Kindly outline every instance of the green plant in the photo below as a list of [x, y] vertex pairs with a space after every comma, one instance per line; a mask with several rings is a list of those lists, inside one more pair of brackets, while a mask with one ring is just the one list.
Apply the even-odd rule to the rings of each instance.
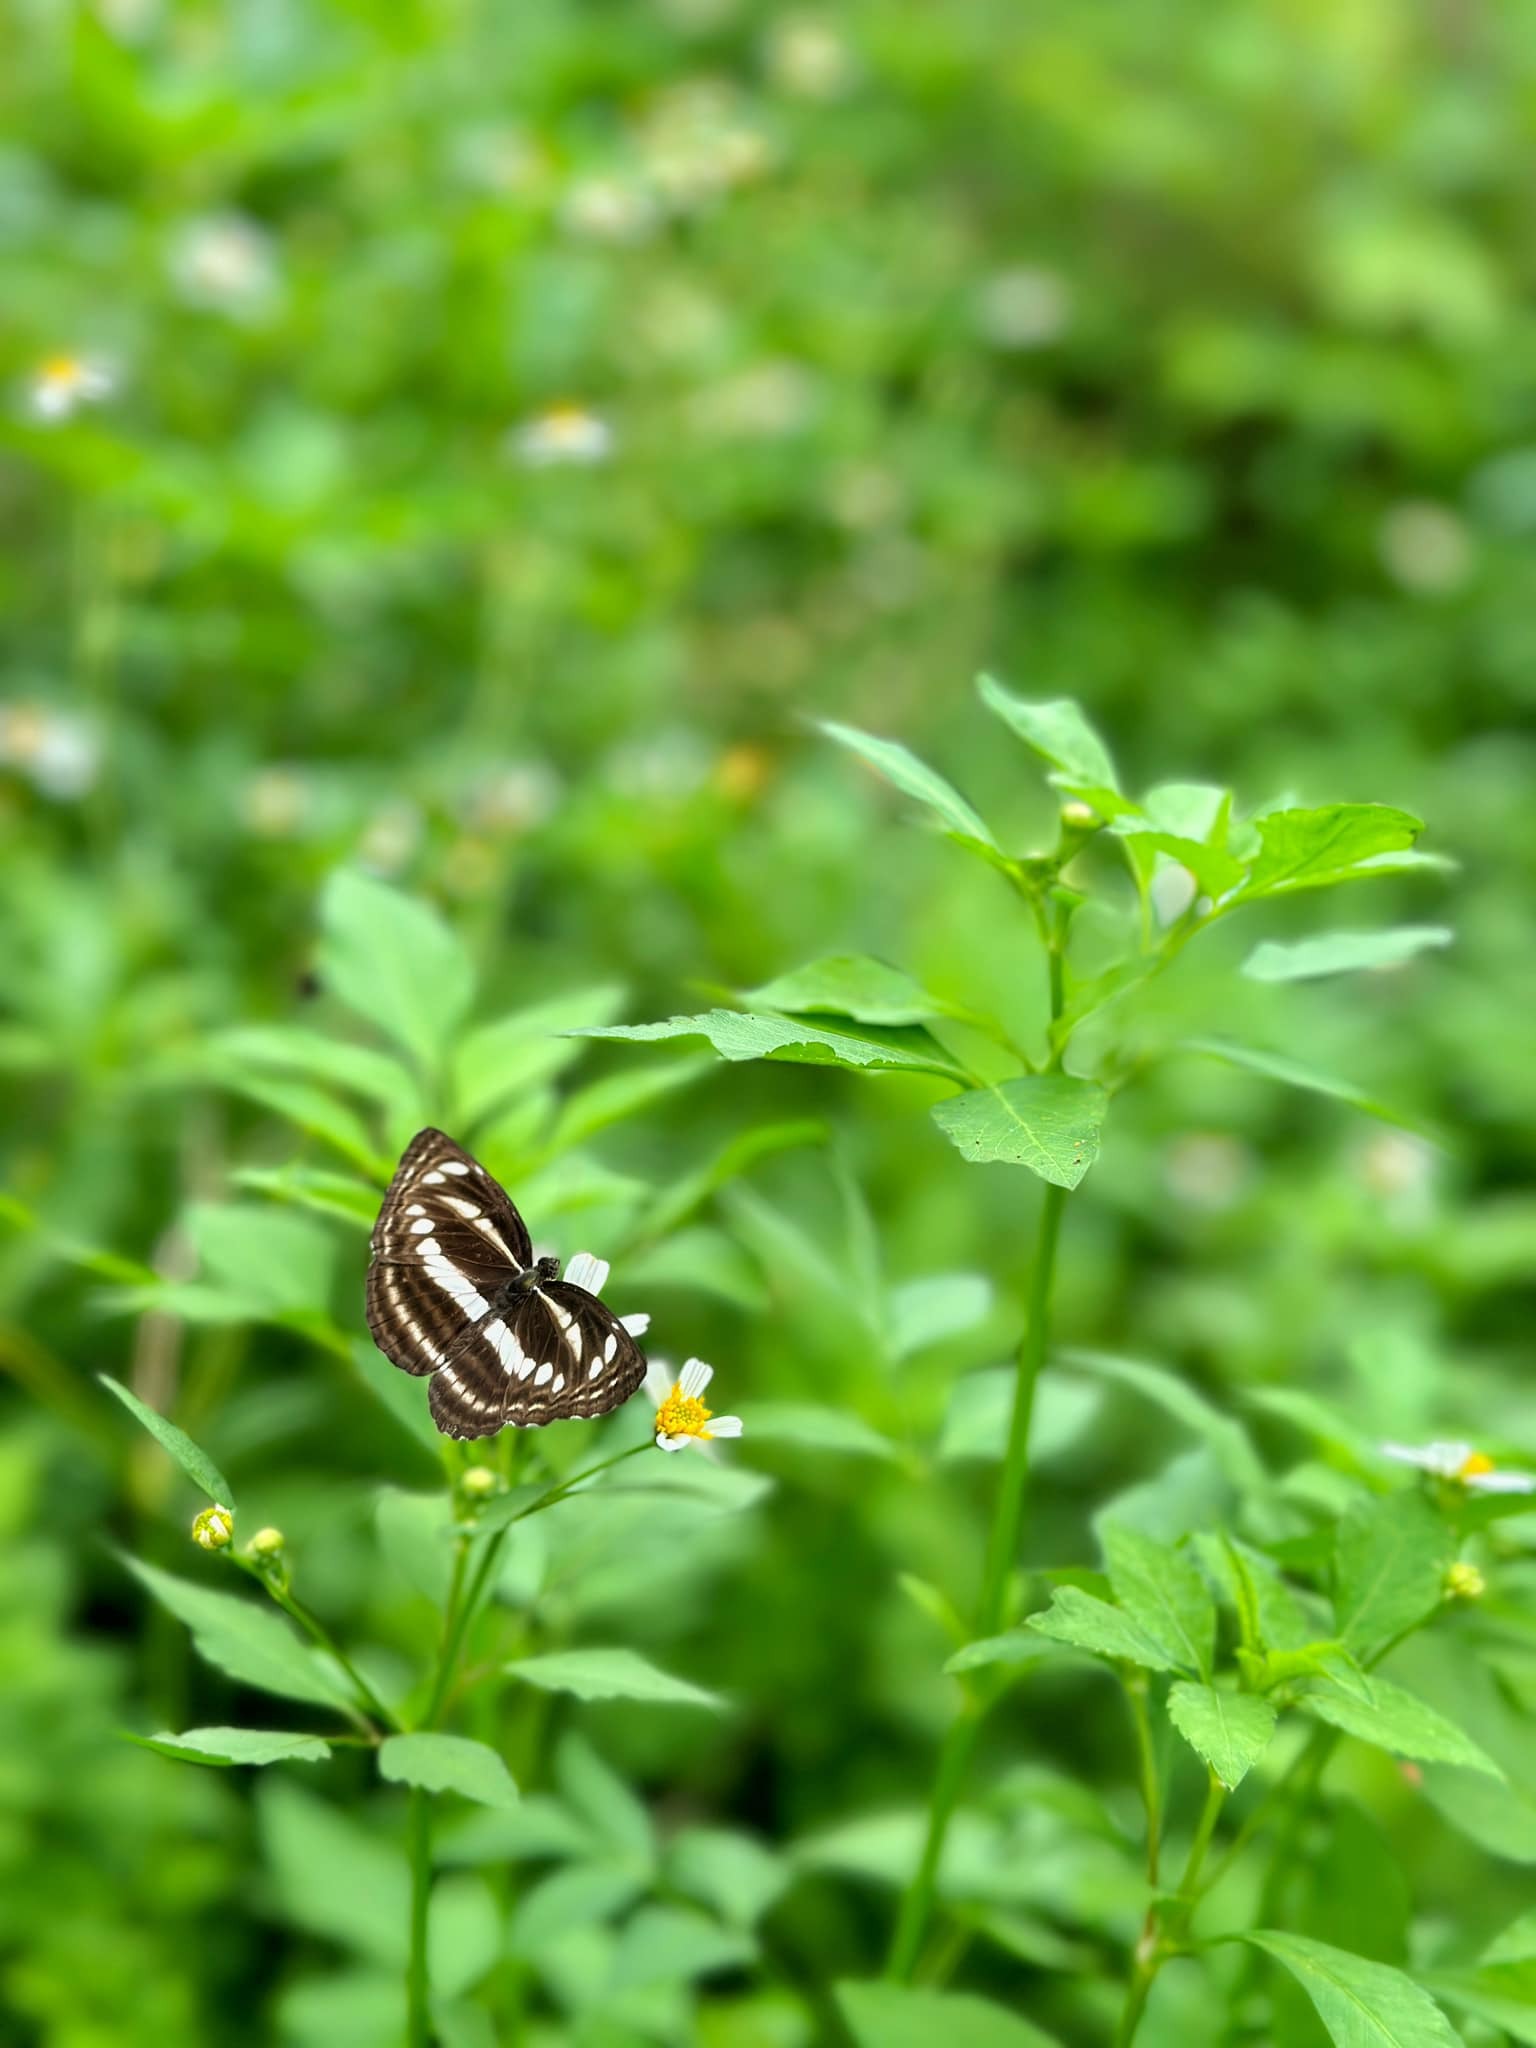
[[[983, 676], [982, 701], [1044, 763], [1061, 808], [1053, 846], [1014, 855], [958, 790], [901, 745], [835, 724], [828, 734], [887, 779], [1019, 899], [1040, 962], [1043, 1000], [1032, 1017], [998, 1019], [968, 995], [956, 1002], [873, 958], [824, 957], [753, 992], [750, 1007], [589, 1032], [628, 1040], [706, 1040], [723, 1058], [800, 1061], [951, 1082], [931, 1117], [967, 1161], [1025, 1166], [1045, 1182], [1028, 1276], [1003, 1459], [968, 1639], [949, 1660], [958, 1702], [934, 1772], [922, 1845], [904, 1886], [887, 1964], [893, 1981], [946, 1974], [956, 1951], [946, 1935], [925, 1956], [946, 1845], [983, 1720], [1017, 1678], [1055, 1647], [1105, 1659], [1118, 1674], [1128, 1705], [1143, 1803], [1149, 1905], [1127, 1976], [1117, 2044], [1134, 2041], [1156, 1975], [1171, 1956], [1207, 1951], [1194, 1914], [1247, 1840], [1276, 1810], [1288, 1816], [1263, 1888], [1263, 1910], [1283, 1898], [1294, 1837], [1341, 1731], [1398, 1756], [1496, 1776], [1500, 1768], [1452, 1722], [1372, 1667], [1481, 1578], [1456, 1552], [1492, 1516], [1529, 1507], [1519, 1476], [1496, 1504], [1474, 1500], [1485, 1458], [1448, 1470], [1431, 1501], [1414, 1489], [1359, 1495], [1299, 1533], [1240, 1432], [1224, 1439], [1241, 1495], [1233, 1523], [1172, 1544], [1110, 1510], [1100, 1523], [1104, 1571], [1071, 1574], [1044, 1611], [1027, 1614], [1020, 1561], [1035, 1393], [1049, 1352], [1056, 1255], [1068, 1197], [1094, 1165], [1114, 1099], [1163, 1061], [1186, 1053], [1249, 1067], [1285, 1084], [1391, 1112], [1291, 1055], [1201, 1030], [1171, 1038], [1146, 999], [1191, 942], [1240, 913], [1282, 899], [1434, 864], [1415, 848], [1422, 821], [1402, 810], [1367, 802], [1239, 811], [1230, 791], [1202, 784], [1161, 784], [1138, 799], [1122, 790], [1107, 748], [1072, 701], [1026, 702]], [[1353, 2041], [1351, 2011], [1367, 2015], [1382, 2039], [1427, 2044], [1452, 2038], [1431, 2000], [1408, 1979], [1378, 1964], [1262, 1928], [1245, 1938], [1292, 1970], [1339, 2041]], [[1240, 964], [1251, 981], [1296, 980], [1387, 965], [1449, 941], [1442, 926], [1402, 926], [1258, 943]], [[1162, 1864], [1170, 1816], [1153, 1710], [1200, 1758], [1205, 1777], [1181, 1875], [1169, 1889]], [[1227, 1800], [1299, 1715], [1323, 1724], [1292, 1755], [1212, 1864]], [[952, 1616], [950, 1599], [929, 1590], [933, 1612]], [[1195, 1398], [1165, 1386], [1157, 1397], [1188, 1406]]]

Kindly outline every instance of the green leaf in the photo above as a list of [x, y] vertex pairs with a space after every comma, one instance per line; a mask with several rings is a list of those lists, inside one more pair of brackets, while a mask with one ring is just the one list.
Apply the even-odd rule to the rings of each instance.
[[110, 1391], [162, 1447], [187, 1476], [210, 1500], [233, 1509], [236, 1504], [233, 1490], [216, 1465], [184, 1431], [158, 1414], [128, 1389], [106, 1374], [97, 1374], [100, 1383]]
[[516, 1804], [519, 1792], [501, 1756], [487, 1744], [466, 1737], [423, 1731], [388, 1736], [377, 1752], [380, 1775], [390, 1781], [412, 1785], [435, 1793], [452, 1792], [480, 1804], [499, 1808]]
[[268, 1607], [187, 1582], [129, 1556], [122, 1561], [156, 1599], [188, 1627], [202, 1657], [237, 1681], [281, 1696], [330, 1707], [351, 1701], [345, 1682], [296, 1636], [288, 1623]]
[[656, 1704], [681, 1705], [717, 1709], [724, 1704], [719, 1696], [666, 1673], [629, 1648], [594, 1647], [545, 1653], [513, 1661], [504, 1667], [508, 1673], [546, 1691], [568, 1692], [583, 1700], [623, 1699]]
[[1411, 1487], [1383, 1498], [1363, 1500], [1343, 1517], [1337, 1531], [1334, 1562], [1336, 1610], [1340, 1636], [1351, 1651], [1364, 1656], [1426, 1619], [1441, 1605], [1446, 1571], [1454, 1555], [1451, 1535], [1422, 1493]]
[[1472, 1970], [1420, 1972], [1424, 1987], [1455, 2007], [1528, 2048], [1536, 2048], [1536, 1964], [1526, 1960]]
[[369, 1337], [356, 1337], [350, 1345], [350, 1357], [362, 1381], [427, 1455], [434, 1467], [440, 1471], [443, 1440], [431, 1418], [424, 1383], [396, 1367], [379, 1352]]
[[1491, 1965], [1521, 1961], [1536, 1961], [1536, 1908], [1530, 1908], [1507, 1925], [1482, 1951], [1479, 1957], [1480, 1964]]
[[282, 1117], [307, 1134], [323, 1140], [354, 1165], [371, 1174], [387, 1172], [387, 1164], [355, 1111], [324, 1089], [285, 1075], [263, 1073], [215, 1063], [211, 1069], [214, 1082]]
[[456, 1051], [453, 1072], [455, 1115], [465, 1127], [476, 1124], [513, 1093], [528, 1094], [578, 1059], [583, 1049], [565, 1034], [611, 1022], [621, 1011], [627, 993], [622, 983], [585, 986], [516, 1011], [466, 1033]]
[[1465, 1732], [1405, 1688], [1378, 1677], [1364, 1674], [1347, 1688], [1331, 1682], [1305, 1694], [1299, 1704], [1321, 1720], [1394, 1755], [1422, 1762], [1444, 1763], [1502, 1777], [1501, 1769]]
[[1298, 1935], [1265, 1930], [1240, 1937], [1279, 1960], [1304, 1988], [1336, 2048], [1462, 2048], [1457, 2036], [1430, 1997], [1400, 1971]]
[[284, 1025], [239, 1026], [216, 1034], [211, 1042], [212, 1053], [261, 1069], [275, 1069], [347, 1089], [387, 1109], [418, 1100], [416, 1083], [406, 1067], [389, 1055], [298, 1026]]
[[892, 1460], [901, 1456], [898, 1447], [851, 1410], [807, 1403], [770, 1403], [752, 1405], [747, 1423], [753, 1442], [784, 1443], [800, 1449]]
[[1410, 849], [1423, 829], [1423, 821], [1406, 811], [1379, 804], [1335, 804], [1313, 809], [1285, 809], [1255, 819], [1261, 847], [1242, 893], [1245, 898], [1325, 886], [1391, 868], [1382, 858]]
[[475, 981], [467, 953], [434, 908], [364, 874], [342, 868], [329, 877], [321, 902], [322, 939], [317, 962], [321, 982], [336, 998], [414, 1056], [425, 1072], [434, 1070], [453, 1031], [469, 1007]]
[[742, 1969], [755, 1954], [753, 1942], [741, 1931], [721, 1927], [717, 1921], [691, 1908], [653, 1903], [641, 1906], [621, 1931], [614, 1953], [609, 1987], [615, 1995], [646, 1987], [683, 1985], [722, 1971]]
[[1449, 928], [1436, 926], [1406, 926], [1371, 932], [1330, 932], [1292, 943], [1263, 942], [1244, 960], [1241, 971], [1248, 979], [1264, 982], [1287, 982], [1361, 970], [1379, 970], [1398, 966], [1428, 949], [1451, 945], [1455, 934]]
[[645, 1889], [645, 1871], [622, 1865], [579, 1863], [560, 1869], [533, 1885], [519, 1903], [512, 1920], [511, 1945], [513, 1953], [533, 1960], [572, 1929], [608, 1921], [631, 1905]]
[[257, 1790], [257, 1813], [267, 1872], [283, 1917], [302, 1930], [340, 1943], [392, 1968], [403, 1963], [409, 1938], [410, 1882], [404, 1858], [395, 1847], [371, 1833], [331, 1803], [317, 1797], [286, 1774], [262, 1779]]
[[889, 1293], [889, 1319], [892, 1355], [898, 1362], [979, 1325], [990, 1312], [993, 1304], [993, 1286], [985, 1276], [961, 1272], [925, 1275], [897, 1285]]
[[1001, 1162], [1025, 1166], [1047, 1181], [1070, 1190], [1078, 1185], [1097, 1156], [1108, 1097], [1096, 1084], [1063, 1075], [1028, 1075], [954, 1096], [934, 1105], [931, 1115], [965, 1159], [978, 1163]]
[[742, 1930], [754, 1926], [782, 1895], [791, 1876], [782, 1858], [751, 1836], [721, 1827], [693, 1826], [682, 1829], [668, 1844], [662, 1871], [667, 1888], [681, 1892], [713, 1910], [727, 1923]]
[[728, 1061], [771, 1059], [863, 1069], [928, 1073], [954, 1080], [966, 1079], [964, 1071], [925, 1030], [917, 1027], [890, 1027], [850, 1023], [836, 1031], [802, 1021], [717, 1009], [644, 1025], [592, 1028], [574, 1035], [616, 1040], [645, 1041], [703, 1037]]
[[1275, 1731], [1277, 1716], [1271, 1703], [1255, 1695], [1222, 1690], [1209, 1685], [1180, 1681], [1170, 1688], [1167, 1708], [1173, 1724], [1229, 1791], [1235, 1788], [1263, 1755]]
[[1154, 1363], [1093, 1350], [1073, 1348], [1061, 1352], [1059, 1362], [1128, 1388], [1155, 1405], [1209, 1445], [1224, 1473], [1240, 1488], [1258, 1490], [1264, 1483], [1264, 1468], [1241, 1425], [1213, 1405], [1186, 1377]]
[[1422, 1131], [1421, 1121], [1365, 1092], [1356, 1085], [1284, 1055], [1213, 1035], [1181, 1041], [1176, 1050], [1213, 1057], [1283, 1084], [1341, 1101], [1367, 1114], [1407, 1130]]
[[1161, 854], [1185, 867], [1194, 878], [1200, 891], [1213, 899], [1221, 899], [1241, 881], [1246, 871], [1242, 862], [1223, 849], [1174, 833], [1140, 826], [1126, 821], [1119, 830], [1144, 876], [1150, 877], [1157, 865], [1154, 855]]
[[971, 1670], [1002, 1666], [1012, 1668], [1029, 1665], [1055, 1654], [1052, 1640], [1043, 1641], [1022, 1627], [991, 1637], [978, 1639], [966, 1644], [947, 1660], [943, 1668], [948, 1675], [959, 1675]]
[[933, 2048], [936, 2042], [947, 2048], [1056, 2048], [1055, 2039], [1004, 2007], [969, 1993], [934, 1990], [889, 1982], [843, 1983], [835, 1987], [839, 2010], [857, 2048]]
[[548, 1141], [548, 1150], [556, 1153], [574, 1146], [602, 1130], [640, 1113], [665, 1097], [696, 1082], [704, 1073], [716, 1071], [715, 1063], [706, 1056], [632, 1068], [606, 1076], [566, 1096]]
[[331, 1753], [328, 1743], [316, 1735], [223, 1726], [198, 1727], [179, 1734], [162, 1732], [146, 1737], [131, 1737], [139, 1745], [173, 1758], [212, 1766], [263, 1765], [283, 1761], [324, 1761]]
[[1209, 1677], [1213, 1658], [1216, 1621], [1215, 1606], [1207, 1587], [1189, 1556], [1127, 1525], [1107, 1520], [1099, 1530], [1115, 1600], [1149, 1637], [1156, 1641], [1179, 1666]]
[[953, 835], [996, 854], [999, 850], [990, 831], [980, 816], [954, 788], [904, 746], [841, 724], [823, 721], [820, 729], [873, 767], [899, 790], [937, 815]]
[[1056, 1588], [1050, 1608], [1027, 1618], [1026, 1626], [1055, 1641], [1113, 1660], [1131, 1662], [1153, 1671], [1171, 1671], [1179, 1668], [1179, 1659], [1170, 1655], [1163, 1645], [1118, 1607], [1071, 1585]]
[[236, 1168], [231, 1177], [236, 1187], [262, 1194], [279, 1203], [297, 1207], [371, 1231], [380, 1207], [379, 1187], [352, 1177], [316, 1168], [290, 1165], [276, 1168], [246, 1167]]
[[1052, 783], [1091, 802], [1096, 791], [1118, 793], [1119, 785], [1109, 752], [1075, 701], [1068, 699], [1029, 701], [1017, 697], [989, 675], [979, 676], [977, 688], [984, 704], [1053, 767]]
[[200, 1276], [254, 1305], [260, 1312], [277, 1314], [322, 1308], [328, 1302], [336, 1245], [331, 1233], [305, 1215], [287, 1213], [259, 1203], [193, 1203], [186, 1214], [186, 1230], [199, 1259]]
[[920, 1023], [931, 1018], [957, 1014], [954, 1006], [933, 995], [905, 973], [867, 955], [824, 956], [744, 994], [743, 1000], [762, 1009], [793, 1014], [828, 1013], [867, 1023], [897, 1025]]

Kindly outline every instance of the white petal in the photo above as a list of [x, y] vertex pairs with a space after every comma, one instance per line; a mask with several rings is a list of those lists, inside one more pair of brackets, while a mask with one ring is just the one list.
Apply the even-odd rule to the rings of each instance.
[[574, 1255], [565, 1267], [563, 1278], [568, 1283], [582, 1288], [595, 1295], [600, 1294], [610, 1271], [610, 1264], [583, 1250]]
[[630, 1336], [639, 1338], [648, 1331], [651, 1320], [650, 1312], [638, 1312], [618, 1318], [621, 1325]]
[[690, 1447], [706, 1455], [710, 1455], [710, 1443], [705, 1439], [698, 1436], [689, 1436], [680, 1440], [685, 1447]]
[[710, 1435], [717, 1438], [736, 1438], [742, 1436], [743, 1426], [741, 1418], [733, 1415], [712, 1417], [708, 1426]]
[[670, 1365], [659, 1359], [653, 1359], [648, 1362], [644, 1382], [644, 1389], [652, 1404], [658, 1407], [671, 1393], [674, 1383], [674, 1374]]
[[1494, 1471], [1468, 1475], [1464, 1481], [1469, 1491], [1484, 1493], [1513, 1494], [1527, 1494], [1536, 1491], [1536, 1476], [1512, 1471]]
[[658, 1432], [655, 1439], [657, 1446], [665, 1452], [672, 1453], [685, 1449], [689, 1444], [698, 1440], [687, 1436], [673, 1436]]
[[1454, 1477], [1473, 1449], [1467, 1444], [1438, 1441], [1419, 1447], [1384, 1442], [1380, 1447], [1382, 1454], [1395, 1460], [1444, 1477]]
[[713, 1375], [713, 1368], [702, 1360], [691, 1358], [686, 1361], [680, 1376], [680, 1382], [685, 1395], [695, 1398], [702, 1396]]

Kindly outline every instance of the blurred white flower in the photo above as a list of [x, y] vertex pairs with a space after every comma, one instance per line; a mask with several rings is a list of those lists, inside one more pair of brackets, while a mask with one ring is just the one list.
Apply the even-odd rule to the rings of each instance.
[[621, 744], [608, 755], [603, 773], [608, 784], [622, 795], [650, 802], [676, 800], [689, 795], [704, 784], [712, 767], [708, 747], [698, 734], [678, 726]]
[[118, 381], [114, 372], [99, 359], [61, 352], [45, 359], [38, 366], [31, 381], [29, 393], [30, 409], [38, 419], [51, 423], [67, 420], [84, 406], [105, 401], [115, 393]]
[[524, 194], [541, 185], [549, 170], [549, 164], [539, 145], [525, 131], [506, 124], [482, 125], [455, 133], [450, 157], [456, 174], [464, 183], [507, 197]]
[[238, 318], [258, 313], [270, 304], [277, 291], [278, 275], [271, 238], [257, 223], [238, 213], [216, 213], [186, 222], [175, 237], [170, 254], [171, 275], [176, 288], [189, 304]]
[[1388, 1129], [1372, 1134], [1361, 1146], [1358, 1155], [1358, 1171], [1368, 1190], [1406, 1220], [1426, 1214], [1431, 1202], [1437, 1159], [1436, 1149], [1428, 1141], [1408, 1132]]
[[386, 803], [369, 819], [358, 844], [358, 859], [364, 867], [381, 876], [395, 875], [404, 867], [420, 844], [424, 822], [418, 807], [406, 801], [399, 800]]
[[1405, 501], [1389, 509], [1382, 521], [1378, 537], [1378, 552], [1388, 573], [1407, 591], [1429, 595], [1445, 595], [1464, 585], [1473, 567], [1473, 545], [1464, 523], [1446, 507], [1429, 501]]
[[793, 97], [823, 101], [834, 100], [846, 94], [857, 80], [857, 62], [847, 42], [828, 19], [807, 14], [784, 16], [770, 28], [765, 51], [766, 68], [772, 83]]
[[657, 227], [661, 215], [653, 194], [640, 182], [611, 176], [589, 176], [576, 180], [568, 189], [560, 207], [560, 220], [566, 231], [582, 239], [621, 244], [632, 244], [646, 239]]
[[1218, 1214], [1232, 1208], [1242, 1195], [1252, 1170], [1252, 1155], [1240, 1141], [1224, 1133], [1192, 1133], [1173, 1141], [1165, 1155], [1164, 1178], [1168, 1190], [1175, 1200], [1191, 1208]]
[[1148, 892], [1154, 915], [1164, 928], [1172, 924], [1187, 911], [1196, 900], [1198, 889], [1196, 877], [1183, 864], [1173, 860], [1161, 859], [1150, 883]]
[[614, 432], [608, 423], [596, 414], [576, 404], [562, 404], [546, 409], [515, 428], [508, 440], [509, 451], [523, 467], [594, 466], [607, 461], [614, 449]]
[[1465, 1442], [1437, 1440], [1422, 1446], [1410, 1446], [1389, 1442], [1380, 1445], [1384, 1456], [1462, 1485], [1470, 1491], [1482, 1493], [1521, 1494], [1536, 1492], [1536, 1474], [1496, 1469], [1492, 1459]]
[[1019, 266], [998, 272], [981, 283], [976, 296], [976, 323], [982, 336], [997, 347], [1012, 350], [1028, 350], [1045, 346], [1060, 338], [1069, 324], [1071, 313], [1070, 292], [1066, 280], [1054, 272], [1038, 267]]
[[490, 771], [476, 782], [467, 797], [467, 815], [476, 827], [491, 834], [514, 835], [533, 830], [548, 820], [558, 806], [563, 785], [556, 771], [543, 761], [512, 763]]
[[713, 1375], [713, 1368], [699, 1359], [690, 1358], [674, 1381], [670, 1367], [655, 1359], [648, 1366], [645, 1382], [645, 1391], [656, 1408], [655, 1440], [658, 1447], [669, 1453], [690, 1447], [701, 1449], [715, 1439], [740, 1437], [743, 1425], [739, 1416], [714, 1416], [701, 1399]]
[[100, 765], [100, 741], [93, 727], [82, 717], [31, 703], [17, 702], [0, 705], [0, 763], [13, 767], [26, 776], [40, 793], [56, 801], [73, 801], [85, 795], [96, 783]]
[[814, 410], [816, 386], [809, 372], [797, 363], [781, 360], [756, 364], [700, 392], [693, 401], [690, 414], [701, 431], [720, 439], [773, 439], [793, 434], [808, 424]]
[[271, 766], [257, 771], [247, 779], [240, 796], [240, 814], [246, 828], [261, 838], [282, 839], [295, 836], [307, 822], [313, 806], [313, 792], [308, 778], [299, 771], [286, 766]]
[[699, 207], [765, 175], [774, 162], [774, 151], [766, 135], [743, 115], [737, 95], [727, 82], [710, 79], [693, 79], [671, 89], [653, 104], [637, 138], [648, 177], [655, 190], [675, 209], [684, 210]]

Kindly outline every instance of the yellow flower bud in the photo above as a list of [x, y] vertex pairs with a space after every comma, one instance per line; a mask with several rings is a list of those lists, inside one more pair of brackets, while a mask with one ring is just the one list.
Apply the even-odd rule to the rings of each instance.
[[1455, 1599], [1476, 1600], [1486, 1592], [1486, 1579], [1477, 1566], [1465, 1561], [1456, 1561], [1450, 1565], [1446, 1575], [1445, 1590], [1447, 1597]]
[[466, 1469], [460, 1477], [459, 1485], [462, 1493], [469, 1501], [479, 1502], [486, 1500], [499, 1490], [500, 1480], [494, 1471], [484, 1465], [475, 1465]]
[[1064, 824], [1075, 829], [1085, 829], [1095, 825], [1099, 822], [1097, 814], [1090, 805], [1078, 799], [1071, 799], [1062, 806], [1061, 816]]
[[233, 1511], [219, 1503], [201, 1511], [194, 1519], [191, 1531], [194, 1542], [209, 1552], [226, 1548], [232, 1540], [234, 1531]]
[[285, 1539], [282, 1531], [272, 1526], [266, 1526], [256, 1532], [246, 1546], [247, 1555], [258, 1561], [268, 1561], [277, 1558], [285, 1548]]

